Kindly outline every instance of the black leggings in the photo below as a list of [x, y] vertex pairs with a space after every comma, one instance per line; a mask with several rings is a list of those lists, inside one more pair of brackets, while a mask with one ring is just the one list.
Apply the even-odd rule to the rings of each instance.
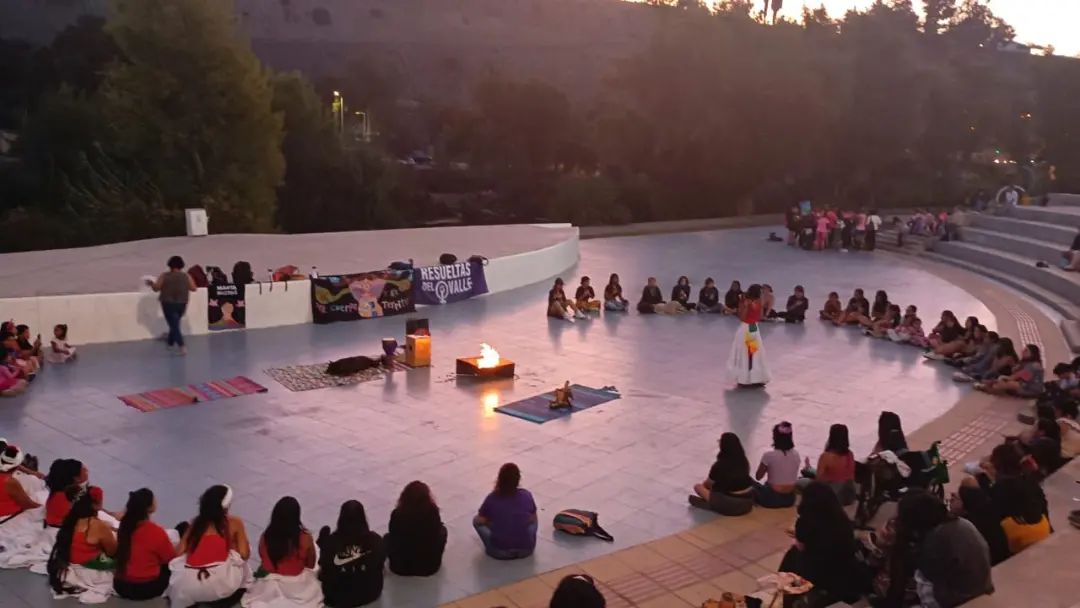
[[162, 596], [166, 590], [168, 586], [170, 578], [170, 571], [167, 565], [163, 565], [159, 577], [153, 580], [144, 582], [135, 582], [125, 581], [119, 578], [114, 578], [114, 590], [119, 597], [130, 600], [141, 601], [152, 599]]

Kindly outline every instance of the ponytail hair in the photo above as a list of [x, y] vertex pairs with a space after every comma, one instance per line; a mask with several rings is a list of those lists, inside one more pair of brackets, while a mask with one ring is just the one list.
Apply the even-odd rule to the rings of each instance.
[[56, 540], [47, 563], [47, 570], [49, 585], [57, 593], [65, 593], [69, 586], [64, 583], [65, 575], [70, 564], [71, 547], [77, 522], [81, 519], [95, 516], [97, 511], [94, 506], [92, 496], [83, 488], [74, 485], [66, 491], [67, 498], [72, 502], [72, 506], [57, 534]]
[[154, 501], [154, 494], [148, 488], [143, 488], [130, 493], [126, 506], [125, 512], [120, 522], [117, 535], [118, 544], [115, 558], [116, 566], [115, 571], [118, 576], [122, 576], [131, 554], [132, 540], [134, 532], [140, 523], [149, 519], [150, 511]]
[[199, 512], [191, 525], [187, 545], [187, 552], [190, 554], [194, 552], [204, 534], [210, 526], [214, 527], [218, 534], [224, 538], [228, 538], [228, 526], [226, 500], [232, 493], [226, 485], [215, 485], [206, 490], [199, 499]]

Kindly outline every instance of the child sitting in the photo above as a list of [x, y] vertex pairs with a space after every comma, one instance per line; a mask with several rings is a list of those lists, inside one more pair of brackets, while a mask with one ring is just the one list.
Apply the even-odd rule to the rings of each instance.
[[54, 336], [51, 342], [50, 348], [46, 355], [46, 359], [51, 363], [64, 363], [76, 358], [76, 349], [67, 342], [68, 325], [64, 324], [59, 324], [54, 327]]
[[843, 306], [837, 292], [830, 292], [823, 309], [818, 313], [821, 320], [836, 322], [843, 315]]
[[0, 346], [0, 396], [7, 397], [15, 396], [25, 392], [28, 382], [20, 377], [20, 373], [12, 361], [10, 352]]
[[595, 293], [590, 284], [590, 277], [584, 276], [580, 279], [580, 284], [575, 293], [575, 298], [577, 310], [584, 312], [599, 311], [601, 307], [601, 302], [595, 299]]

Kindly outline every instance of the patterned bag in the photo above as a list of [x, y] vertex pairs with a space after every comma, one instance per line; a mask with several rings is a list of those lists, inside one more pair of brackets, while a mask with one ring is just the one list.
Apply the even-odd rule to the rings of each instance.
[[615, 539], [598, 525], [598, 513], [575, 509], [565, 509], [555, 515], [553, 522], [555, 529], [575, 536], [593, 536], [612, 543]]

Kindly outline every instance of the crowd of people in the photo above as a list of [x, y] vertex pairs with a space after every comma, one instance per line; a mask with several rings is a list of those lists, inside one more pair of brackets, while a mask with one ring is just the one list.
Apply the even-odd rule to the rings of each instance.
[[815, 211], [808, 206], [801, 210], [799, 206], [792, 206], [785, 215], [785, 225], [788, 231], [787, 244], [809, 250], [820, 250], [838, 249], [844, 252], [865, 250], [872, 251], [876, 248], [877, 234], [884, 222], [876, 210], [840, 210], [829, 207]]
[[44, 346], [40, 334], [33, 336], [31, 328], [24, 324], [16, 324], [14, 319], [0, 323], [0, 396], [11, 397], [24, 393], [42, 370], [46, 363], [60, 364], [75, 360], [77, 350], [67, 341], [68, 325], [59, 324], [54, 327], [53, 336], [48, 347]]
[[[196, 516], [168, 530], [152, 518], [158, 506], [153, 492], [145, 487], [131, 492], [121, 513], [106, 511], [104, 492], [90, 483], [90, 472], [82, 462], [70, 459], [54, 460], [46, 475], [37, 471], [36, 459], [14, 444], [0, 438], [0, 568], [26, 568], [45, 575], [55, 598], [74, 597], [85, 603], [101, 603], [113, 596], [139, 601], [165, 596], [174, 608], [199, 605], [262, 608], [287, 606], [344, 608], [367, 605], [380, 599], [386, 570], [403, 577], [427, 577], [440, 571], [448, 535], [430, 487], [416, 480], [404, 486], [383, 535], [372, 530], [362, 503], [351, 499], [342, 504], [334, 527], [323, 526], [316, 535], [303, 523], [300, 501], [285, 495], [273, 506], [265, 531], [256, 539], [249, 539], [243, 520], [231, 511], [235, 490], [226, 484], [213, 485], [200, 496]], [[487, 556], [506, 561], [528, 557], [535, 550], [538, 527], [537, 508], [531, 493], [521, 486], [521, 470], [509, 462], [499, 469], [494, 489], [483, 501], [472, 523]], [[566, 576], [552, 597], [551, 608], [603, 608], [604, 600], [589, 576]], [[253, 571], [247, 562], [254, 557], [259, 566]]]

